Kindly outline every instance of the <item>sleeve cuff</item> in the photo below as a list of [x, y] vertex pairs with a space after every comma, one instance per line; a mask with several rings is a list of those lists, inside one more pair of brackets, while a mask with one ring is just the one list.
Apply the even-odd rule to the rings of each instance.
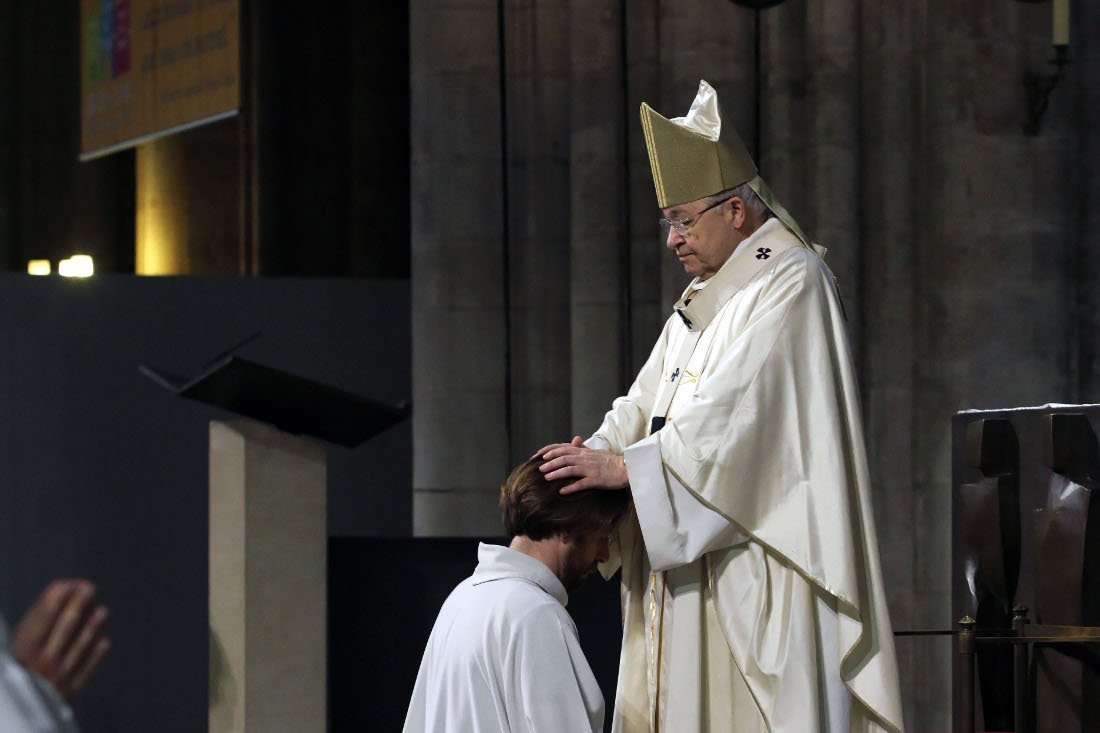
[[596, 450], [605, 450], [611, 452], [611, 443], [605, 438], [598, 434], [594, 434], [584, 442], [584, 446]]
[[666, 570], [682, 563], [678, 560], [683, 554], [681, 539], [677, 531], [673, 507], [667, 489], [658, 434], [655, 433], [625, 449], [623, 453], [635, 506], [651, 567], [655, 570]]

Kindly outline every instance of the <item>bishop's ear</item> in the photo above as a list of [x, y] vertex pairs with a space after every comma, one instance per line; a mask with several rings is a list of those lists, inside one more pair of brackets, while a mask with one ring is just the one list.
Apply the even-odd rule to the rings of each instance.
[[738, 196], [732, 196], [726, 204], [732, 216], [732, 221], [733, 225], [736, 229], [740, 229], [746, 224], [746, 207], [744, 201]]

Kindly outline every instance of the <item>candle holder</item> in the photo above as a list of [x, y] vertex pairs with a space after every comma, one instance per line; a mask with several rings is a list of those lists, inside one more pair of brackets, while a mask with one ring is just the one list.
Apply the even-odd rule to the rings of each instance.
[[1055, 57], [1048, 62], [1055, 67], [1054, 73], [1036, 74], [1030, 73], [1026, 75], [1024, 82], [1027, 93], [1028, 115], [1022, 130], [1026, 136], [1033, 137], [1038, 135], [1041, 129], [1042, 118], [1049, 104], [1050, 95], [1065, 75], [1064, 69], [1070, 62], [1067, 45], [1054, 45]]

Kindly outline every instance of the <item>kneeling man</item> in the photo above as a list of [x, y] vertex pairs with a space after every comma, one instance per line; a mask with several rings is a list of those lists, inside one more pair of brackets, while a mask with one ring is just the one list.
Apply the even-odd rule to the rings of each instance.
[[405, 733], [475, 733], [519, 731], [603, 731], [604, 699], [579, 644], [575, 623], [565, 610], [567, 595], [609, 555], [608, 538], [629, 507], [629, 492], [587, 491], [563, 496], [558, 493], [567, 481], [546, 481], [538, 469], [543, 460], [537, 457], [516, 468], [501, 487], [500, 506], [504, 527], [512, 539], [508, 547], [480, 544], [477, 566], [472, 576], [458, 585], [443, 605], [430, 636], [416, 682], [404, 728]]

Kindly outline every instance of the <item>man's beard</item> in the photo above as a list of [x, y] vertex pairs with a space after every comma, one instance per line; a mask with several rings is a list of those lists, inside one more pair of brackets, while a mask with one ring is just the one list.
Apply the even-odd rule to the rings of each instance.
[[567, 592], [571, 593], [579, 587], [589, 575], [596, 571], [596, 564], [585, 565], [581, 550], [574, 544], [569, 548], [565, 557], [561, 580]]

